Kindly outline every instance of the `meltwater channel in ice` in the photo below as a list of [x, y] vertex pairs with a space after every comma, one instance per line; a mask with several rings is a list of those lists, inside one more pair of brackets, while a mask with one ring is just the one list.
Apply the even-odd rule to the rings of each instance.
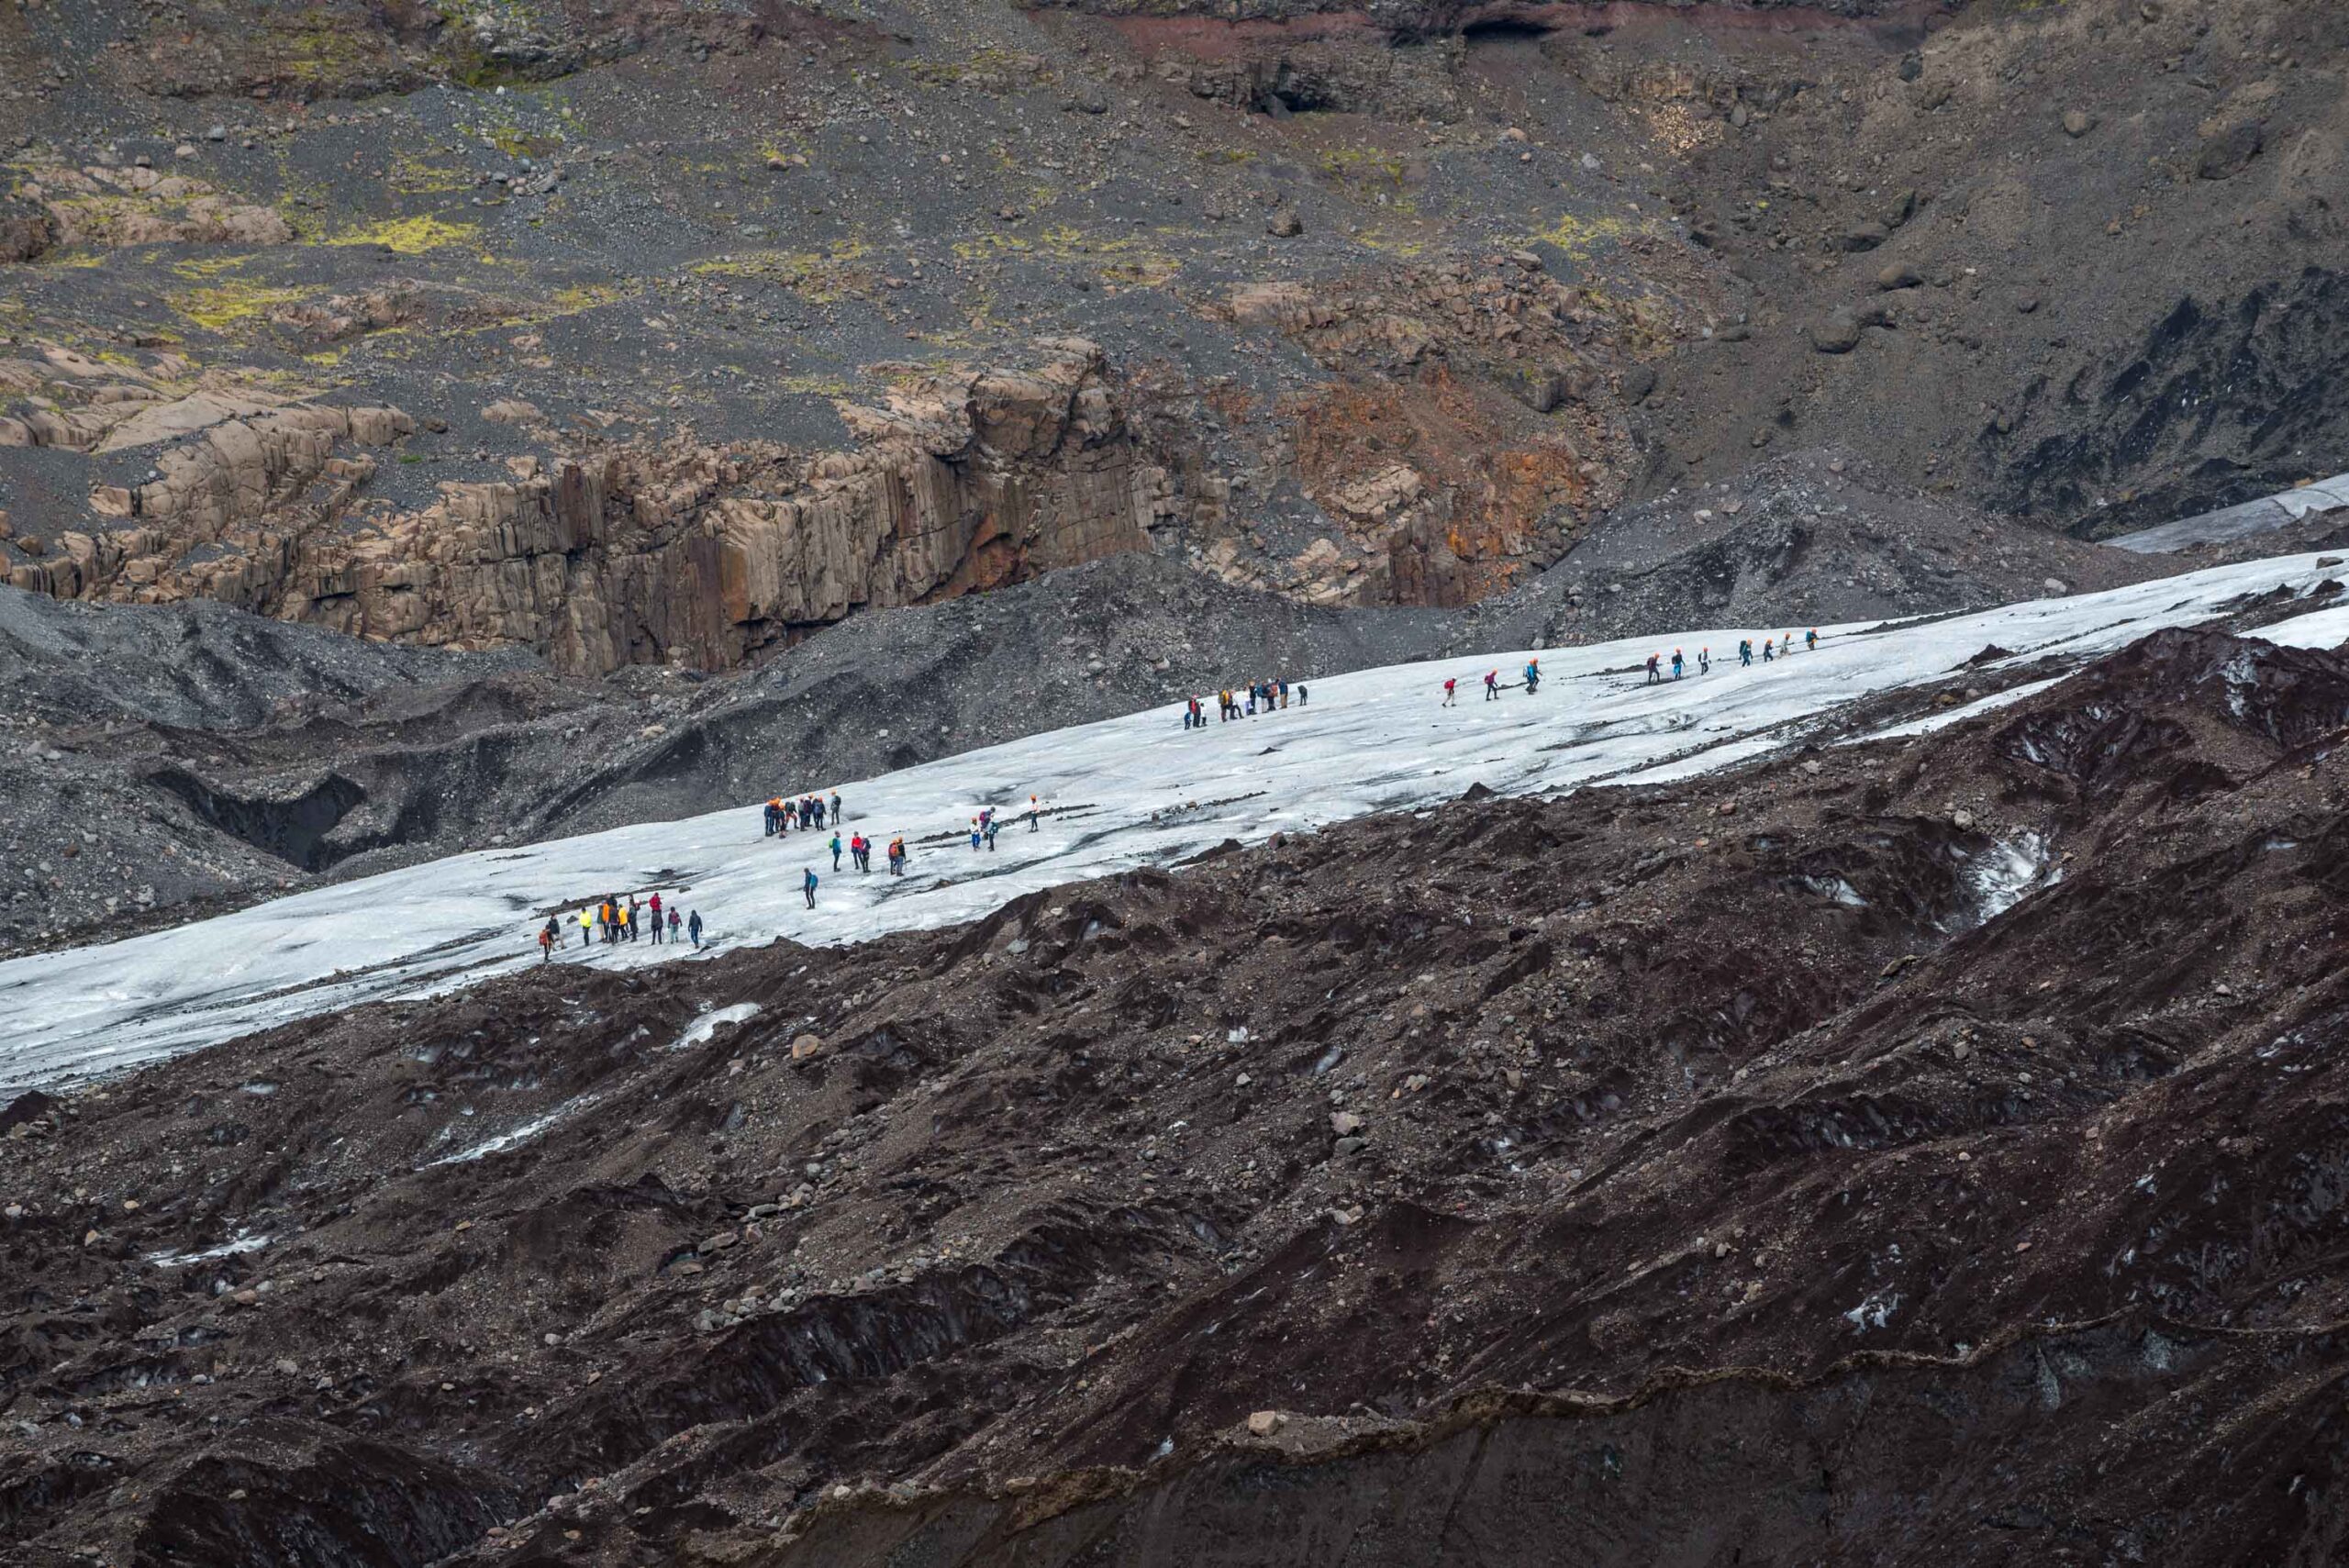
[[[613, 893], [654, 892], [702, 915], [714, 951], [784, 937], [821, 945], [976, 917], [1025, 892], [1141, 865], [1168, 863], [1216, 845], [1444, 801], [1476, 782], [1504, 793], [1698, 773], [1795, 744], [1853, 698], [1940, 678], [1993, 642], [2024, 661], [2050, 653], [2087, 660], [2161, 627], [2199, 623], [2237, 598], [2282, 587], [2304, 593], [2328, 574], [2305, 554], [2229, 566], [2106, 592], [1887, 627], [1827, 628], [1820, 648], [1767, 665], [1738, 669], [1733, 629], [1391, 667], [1307, 680], [1309, 706], [1186, 733], [1171, 706], [981, 750], [860, 782], [777, 776], [779, 793], [840, 792], [850, 828], [881, 842], [903, 833], [912, 851], [907, 877], [832, 872], [818, 833], [762, 838], [758, 806], [516, 848], [474, 852], [315, 890], [128, 940], [0, 962], [0, 1092], [91, 1076], [357, 1002], [428, 993], [540, 962], [534, 937], [544, 917]], [[563, 950], [559, 962], [621, 967], [690, 958], [693, 950], [642, 943]], [[1507, 682], [1533, 656], [1546, 676], [1539, 695], [1481, 700], [1481, 675], [1497, 665]], [[1011, 818], [993, 853], [968, 848], [969, 819], [985, 805]], [[1639, 666], [1678, 646], [1691, 662], [1687, 679], [1649, 686]], [[1016, 819], [1033, 794], [1049, 812], [1039, 833]], [[800, 878], [812, 866], [823, 879], [816, 909], [804, 907]], [[2297, 632], [2329, 636], [2338, 612], [2318, 611]], [[1458, 706], [1438, 706], [1444, 677], [1460, 678]], [[1714, 654], [1709, 676], [1693, 673], [1699, 646]], [[1248, 673], [1201, 672], [1203, 688]]]

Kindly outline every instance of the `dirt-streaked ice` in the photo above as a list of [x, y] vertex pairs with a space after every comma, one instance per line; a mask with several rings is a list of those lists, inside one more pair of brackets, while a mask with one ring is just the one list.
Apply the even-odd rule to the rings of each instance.
[[[536, 931], [550, 911], [574, 916], [559, 963], [618, 968], [692, 956], [692, 950], [650, 944], [578, 947], [576, 911], [604, 893], [654, 892], [701, 915], [718, 949], [787, 937], [816, 945], [973, 918], [1027, 891], [1145, 863], [1168, 863], [1230, 839], [1245, 840], [1445, 800], [1477, 782], [1501, 792], [1555, 791], [1588, 782], [1691, 776], [1798, 743], [1854, 698], [1942, 677], [1992, 642], [2026, 660], [2048, 654], [2084, 662], [2158, 628], [2203, 621], [2232, 600], [2282, 587], [2305, 592], [2328, 574], [2308, 554], [2235, 565], [2114, 590], [1884, 628], [1830, 628], [1818, 652], [1796, 651], [1766, 667], [1737, 668], [1735, 630], [1720, 629], [1509, 656], [1397, 666], [1308, 681], [1310, 705], [1186, 733], [1170, 708], [1049, 733], [861, 782], [838, 782], [852, 831], [908, 838], [910, 875], [836, 872], [816, 832], [763, 840], [756, 806], [524, 847], [481, 851], [306, 892], [235, 913], [106, 945], [0, 963], [0, 1090], [86, 1077], [368, 999], [419, 995], [537, 963]], [[1713, 673], [1649, 686], [1638, 666], [1678, 646], [1690, 659], [1709, 644]], [[1514, 689], [1487, 703], [1477, 689], [1487, 667], [1509, 682], [1536, 655], [1546, 677], [1537, 698]], [[968, 848], [969, 821], [990, 804], [1008, 818], [995, 851]], [[778, 758], [777, 790], [829, 792], [837, 781], [794, 778]], [[800, 875], [812, 866], [822, 879], [816, 909], [803, 907]], [[1017, 819], [1033, 794], [1048, 811], [1039, 832]], [[1458, 707], [1438, 706], [1443, 677], [1462, 678]]]

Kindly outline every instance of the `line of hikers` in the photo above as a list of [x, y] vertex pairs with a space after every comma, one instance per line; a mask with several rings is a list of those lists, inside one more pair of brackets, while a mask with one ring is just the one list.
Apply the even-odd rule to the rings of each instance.
[[[1787, 632], [1778, 642], [1765, 637], [1759, 644], [1760, 660], [1765, 665], [1791, 653], [1794, 634]], [[1664, 678], [1661, 655], [1652, 653], [1645, 666], [1648, 684], [1663, 684]], [[1756, 645], [1751, 639], [1741, 639], [1738, 647], [1740, 667], [1751, 667], [1755, 662]], [[1678, 680], [1684, 677], [1686, 662], [1682, 651], [1675, 649], [1670, 658], [1671, 679]], [[1699, 675], [1709, 673], [1710, 666], [1709, 649], [1700, 649], [1698, 662]], [[1820, 639], [1819, 630], [1812, 628], [1805, 634], [1806, 651], [1816, 651]]]
[[[1228, 722], [1289, 706], [1292, 685], [1285, 677], [1255, 682], [1241, 688], [1222, 688], [1216, 695], [1219, 722]], [[1206, 723], [1203, 700], [1195, 695], [1187, 699], [1181, 713], [1185, 729], [1205, 728]], [[1308, 688], [1301, 682], [1293, 688], [1298, 707], [1308, 705]]]
[[[1498, 700], [1501, 691], [1523, 688], [1529, 695], [1537, 695], [1542, 677], [1538, 658], [1523, 665], [1520, 682], [1501, 683], [1497, 667], [1487, 672], [1482, 680], [1485, 701]], [[1789, 631], [1779, 643], [1766, 638], [1759, 643], [1760, 661], [1766, 664], [1791, 652], [1794, 638]], [[1648, 684], [1663, 684], [1666, 661], [1661, 653], [1651, 653], [1644, 665]], [[1670, 680], [1684, 679], [1688, 662], [1682, 650], [1675, 649], [1669, 658]], [[1441, 706], [1457, 706], [1459, 677], [1444, 678]], [[1751, 666], [1755, 661], [1755, 643], [1750, 639], [1741, 639], [1738, 649], [1741, 666]], [[1695, 660], [1699, 676], [1710, 673], [1709, 647], [1702, 647]], [[1805, 634], [1806, 651], [1817, 651], [1821, 637], [1814, 628]]]
[[821, 829], [829, 822], [836, 825], [842, 820], [841, 797], [836, 791], [827, 799], [819, 795], [809, 795], [790, 802], [781, 796], [772, 797], [764, 806], [764, 837], [774, 837], [786, 833], [796, 827], [798, 830]]
[[[1483, 678], [1484, 699], [1487, 701], [1498, 700], [1500, 691], [1523, 688], [1531, 695], [1537, 695], [1542, 677], [1538, 659], [1532, 659], [1522, 669], [1520, 681], [1501, 684], [1497, 668], [1488, 671]], [[1458, 677], [1447, 677], [1443, 683], [1442, 706], [1455, 706], [1458, 695]]]
[[551, 914], [538, 934], [542, 960], [551, 960], [553, 951], [563, 944], [564, 926], [575, 917], [583, 948], [600, 940], [607, 944], [639, 940], [647, 929], [655, 946], [665, 940], [674, 944], [688, 940], [698, 950], [704, 924], [697, 911], [686, 913], [673, 902], [664, 909], [662, 895], [656, 891], [643, 903], [631, 893], [623, 899], [612, 895], [579, 910], [575, 917]]

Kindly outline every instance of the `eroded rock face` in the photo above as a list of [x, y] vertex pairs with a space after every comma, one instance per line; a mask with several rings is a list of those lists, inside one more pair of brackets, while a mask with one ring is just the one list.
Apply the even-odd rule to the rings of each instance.
[[[261, 407], [210, 394], [142, 404], [136, 419], [199, 432], [159, 460], [159, 477], [134, 489], [99, 486], [92, 508], [121, 528], [64, 533], [46, 558], [13, 568], [11, 584], [61, 597], [162, 602], [198, 596], [367, 637], [464, 649], [529, 647], [567, 669], [601, 673], [630, 663], [675, 662], [716, 670], [863, 608], [909, 605], [997, 585], [1044, 571], [1151, 547], [1151, 530], [1181, 513], [1169, 475], [1141, 454], [1105, 383], [1101, 353], [1086, 341], [1053, 340], [1036, 368], [936, 376], [893, 395], [884, 408], [847, 410], [861, 444], [848, 451], [800, 458], [772, 443], [617, 448], [518, 462], [512, 480], [443, 484], [438, 502], [410, 512], [361, 514], [352, 505], [377, 465], [370, 451], [413, 431], [411, 417], [395, 408]], [[94, 449], [121, 428], [94, 426], [56, 442]]]
[[[52, 244], [116, 247], [161, 243], [282, 245], [295, 239], [285, 217], [271, 206], [235, 200], [204, 179], [148, 167], [96, 165], [38, 168], [16, 205], [23, 216], [14, 220], [0, 214], [0, 261], [29, 260]], [[36, 229], [31, 210], [36, 203], [43, 228]]]

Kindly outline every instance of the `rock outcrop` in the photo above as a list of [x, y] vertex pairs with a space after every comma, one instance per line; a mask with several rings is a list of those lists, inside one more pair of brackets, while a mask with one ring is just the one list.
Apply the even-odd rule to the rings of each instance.
[[[514, 462], [511, 479], [443, 484], [438, 502], [408, 512], [355, 506], [377, 465], [369, 452], [414, 431], [411, 417], [396, 408], [246, 406], [215, 394], [140, 405], [149, 428], [197, 432], [161, 458], [147, 484], [95, 487], [92, 510], [120, 526], [70, 532], [7, 574], [12, 584], [61, 597], [154, 603], [201, 597], [370, 638], [460, 649], [530, 648], [563, 668], [596, 673], [636, 662], [720, 669], [860, 609], [919, 604], [1152, 545], [1152, 530], [1176, 523], [1184, 511], [1169, 473], [1142, 454], [1108, 386], [1101, 351], [1086, 341], [1051, 340], [1038, 367], [931, 375], [893, 394], [882, 408], [844, 408], [858, 446], [808, 458], [767, 442], [620, 446]], [[95, 449], [121, 426], [71, 427], [56, 443]]]
[[[0, 239], [0, 261], [28, 260], [52, 244], [113, 247], [161, 243], [195, 243], [264, 246], [288, 244], [295, 236], [285, 217], [272, 206], [239, 201], [203, 179], [140, 165], [118, 166], [94, 164], [83, 167], [39, 167], [17, 193], [17, 217], [8, 220], [6, 238]], [[36, 228], [33, 203], [47, 225]]]

